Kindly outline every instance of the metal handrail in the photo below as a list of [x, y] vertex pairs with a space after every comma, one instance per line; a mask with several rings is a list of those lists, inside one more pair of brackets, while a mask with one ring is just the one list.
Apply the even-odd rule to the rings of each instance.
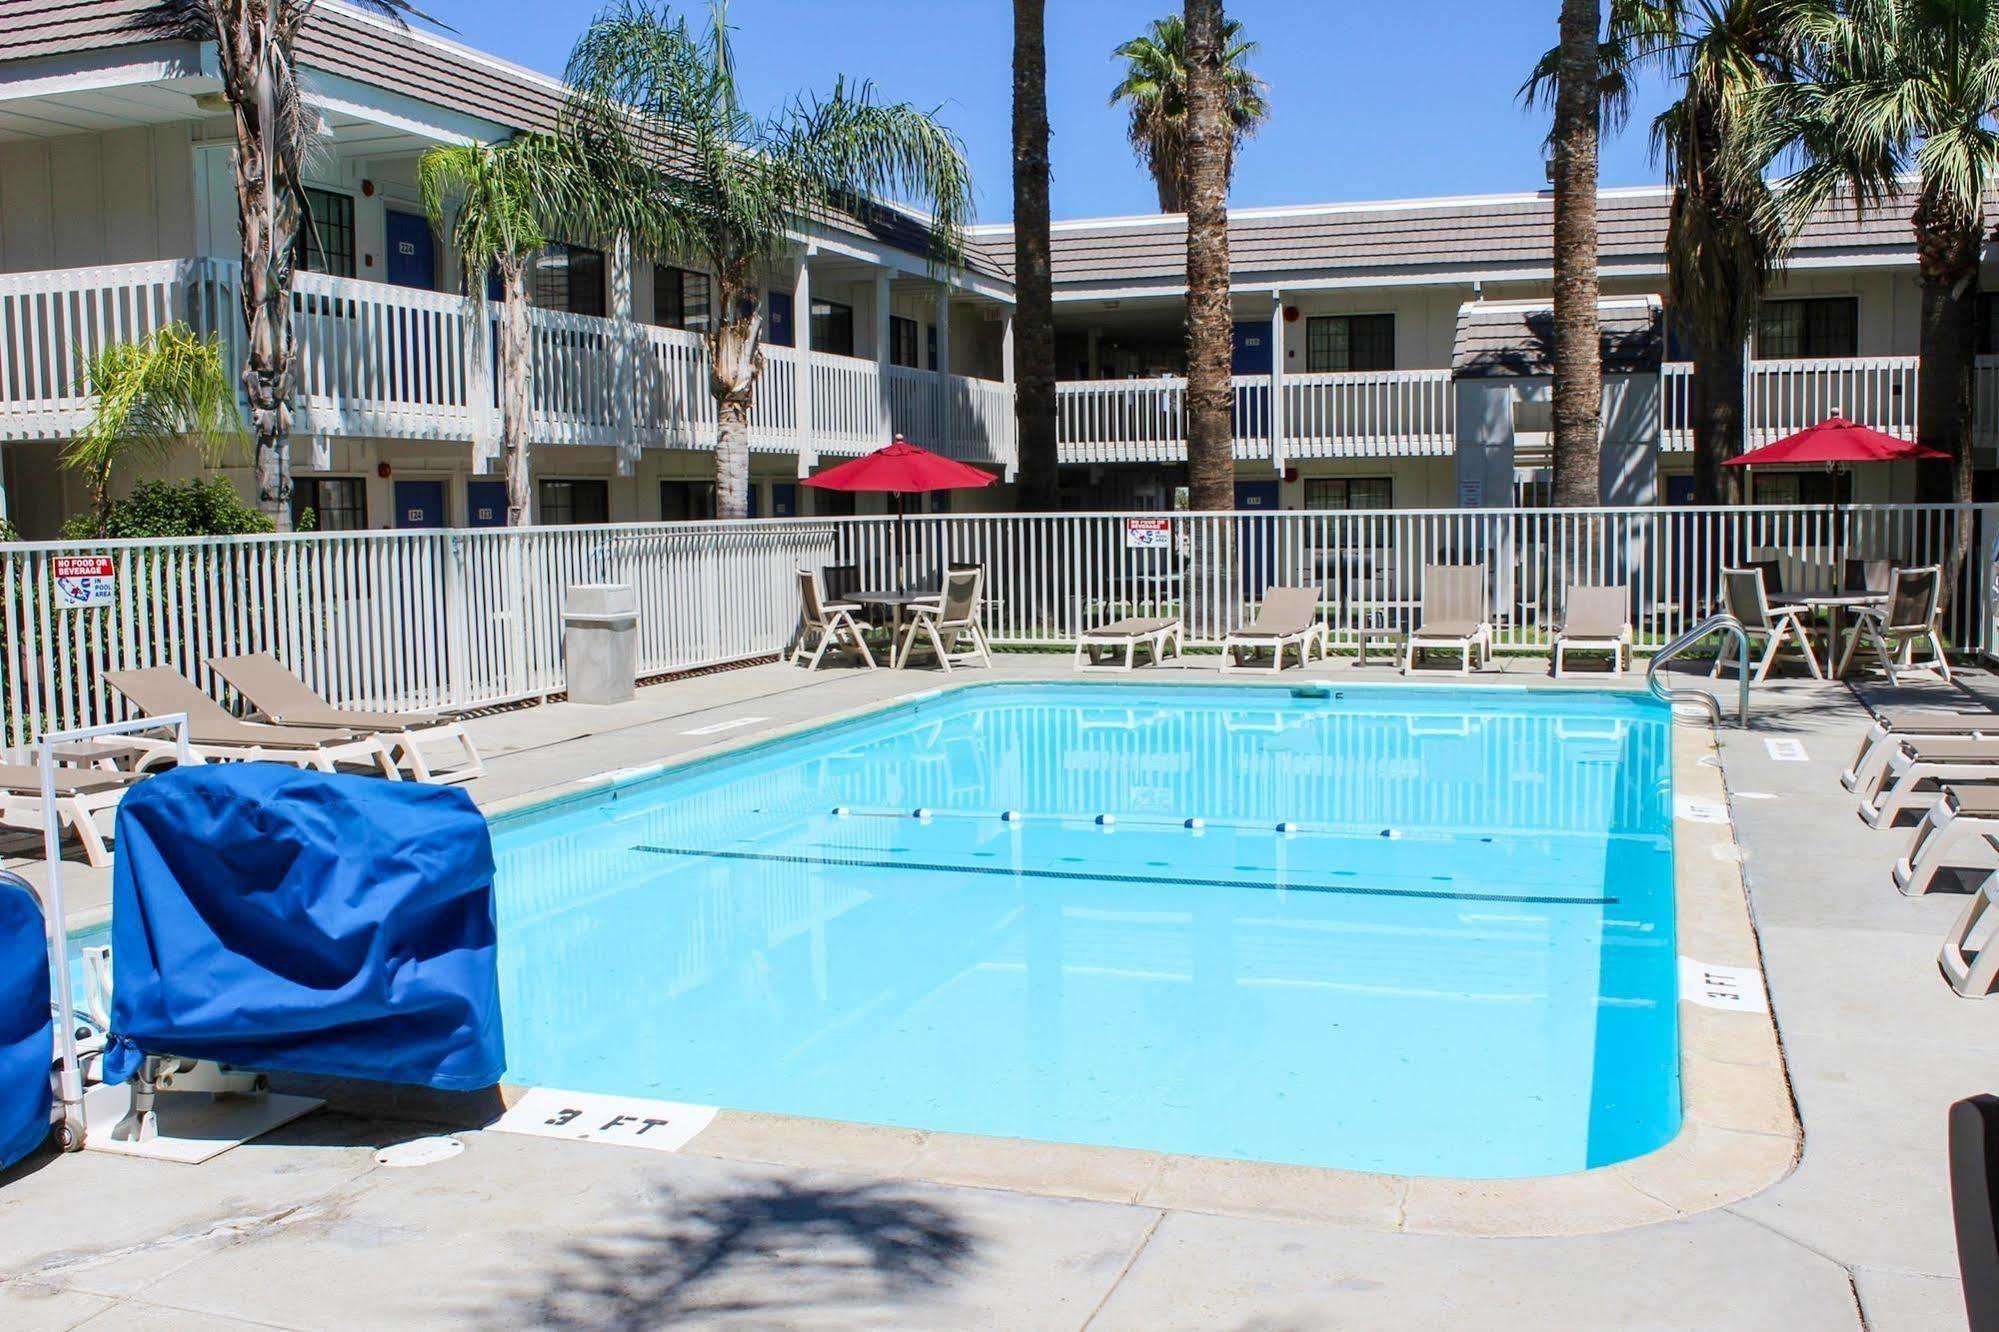
[[1735, 636], [1740, 649], [1738, 669], [1738, 727], [1748, 728], [1749, 700], [1751, 679], [1749, 665], [1750, 652], [1747, 631], [1736, 617], [1723, 612], [1709, 616], [1672, 640], [1651, 658], [1647, 668], [1647, 688], [1657, 697], [1670, 704], [1684, 701], [1698, 703], [1708, 711], [1711, 720], [1718, 725], [1722, 720], [1721, 704], [1706, 690], [1672, 688], [1659, 683], [1658, 672], [1665, 663], [1715, 633], [1728, 632]]

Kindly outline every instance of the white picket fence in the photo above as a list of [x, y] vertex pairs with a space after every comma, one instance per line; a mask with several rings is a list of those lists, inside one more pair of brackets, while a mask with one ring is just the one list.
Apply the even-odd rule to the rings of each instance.
[[[1221, 514], [1016, 514], [833, 518], [440, 532], [387, 532], [0, 546], [0, 746], [17, 747], [46, 731], [121, 719], [126, 713], [100, 677], [105, 670], [166, 665], [225, 695], [205, 664], [212, 656], [267, 649], [338, 704], [382, 708], [475, 707], [562, 691], [561, 619], [565, 588], [584, 582], [632, 582], [640, 599], [639, 671], [651, 675], [770, 654], [787, 645], [798, 626], [797, 569], [821, 569], [832, 592], [936, 585], [948, 563], [979, 564], [986, 572], [985, 622], [994, 641], [1025, 646], [1070, 643], [1084, 628], [1124, 615], [1183, 615], [1193, 642], [1213, 643], [1248, 618], [1270, 585], [1315, 586], [1336, 644], [1353, 644], [1361, 627], [1410, 625], [1418, 615], [1426, 566], [1477, 563], [1486, 567], [1500, 651], [1543, 648], [1566, 588], [1574, 583], [1625, 584], [1640, 652], [1659, 645], [1719, 605], [1722, 568], [1776, 558], [1787, 590], [1828, 588], [1835, 528], [1843, 555], [1909, 566], [1942, 562], [1967, 521], [1970, 545], [1949, 628], [1958, 648], [1993, 651], [1994, 552], [1999, 506], [1929, 506], [1270, 512]], [[51, 560], [76, 553], [111, 557], [119, 591], [111, 607], [67, 610], [57, 604]], [[1131, 519], [1169, 520], [1163, 543]]]

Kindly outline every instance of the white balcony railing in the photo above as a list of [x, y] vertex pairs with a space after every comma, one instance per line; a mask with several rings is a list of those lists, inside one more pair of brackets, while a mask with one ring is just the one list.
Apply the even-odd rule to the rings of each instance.
[[[1909, 356], [1750, 361], [1746, 375], [1747, 442], [1750, 448], [1766, 444], [1837, 413], [1893, 435], [1912, 439], [1918, 431], [1919, 357]], [[1693, 375], [1690, 363], [1671, 362], [1665, 364], [1662, 387], [1663, 419], [1661, 446], [1665, 451], [1685, 451], [1693, 448]], [[1977, 357], [1975, 377], [1974, 439], [1984, 447], [1999, 443], [1999, 357]]]

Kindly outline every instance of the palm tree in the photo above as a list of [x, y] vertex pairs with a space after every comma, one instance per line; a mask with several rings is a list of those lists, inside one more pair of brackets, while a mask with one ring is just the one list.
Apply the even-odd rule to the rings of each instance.
[[1221, 0], [1185, 0], [1185, 45], [1187, 64], [1184, 166], [1187, 189], [1187, 387], [1186, 424], [1191, 506], [1198, 511], [1232, 509], [1234, 479], [1231, 370], [1232, 326], [1230, 255], [1228, 228], [1228, 147], [1233, 129], [1228, 118], [1222, 35], [1226, 28]]
[[[1608, 37], [1600, 51], [1600, 116], [1605, 127], [1619, 128], [1629, 113], [1632, 74], [1639, 66], [1657, 66], [1680, 85], [1680, 96], [1652, 122], [1654, 155], [1662, 156], [1673, 191], [1667, 235], [1668, 299], [1674, 330], [1693, 363], [1691, 398], [1696, 503], [1720, 503], [1729, 480], [1722, 462], [1742, 452], [1745, 436], [1744, 355], [1759, 307], [1789, 240], [1772, 207], [1774, 196], [1766, 175], [1773, 150], [1763, 126], [1768, 106], [1762, 90], [1794, 79], [1810, 52], [1799, 26], [1800, 0], [1612, 0]], [[1552, 89], [1561, 51], [1548, 51], [1525, 88], [1528, 95], [1545, 97]]]
[[[297, 84], [293, 41], [315, 7], [315, 0], [157, 0], [133, 19], [134, 25], [152, 36], [215, 44], [219, 77], [232, 108], [235, 133], [235, 186], [242, 255], [240, 298], [246, 330], [246, 359], [241, 376], [257, 441], [255, 457], [259, 505], [280, 531], [290, 528], [291, 475], [289, 449], [295, 349], [290, 292], [293, 252], [303, 205], [301, 178], [305, 160], [315, 144], [317, 116], [305, 107]], [[421, 14], [406, 0], [354, 0], [358, 7], [402, 23], [406, 15]]]
[[1029, 511], [1050, 511], [1060, 507], [1056, 412], [1056, 376], [1052, 290], [1049, 132], [1046, 90], [1044, 0], [1014, 0], [1013, 107], [1013, 230], [1015, 253], [1015, 384], [1020, 507]]
[[[1836, 196], [1848, 192], [1859, 209], [1902, 196], [1914, 175], [1913, 223], [1921, 294], [1918, 435], [1920, 442], [1950, 454], [1950, 499], [1968, 504], [1973, 496], [1971, 420], [1981, 257], [1985, 235], [1983, 200], [1999, 169], [1999, 133], [1991, 120], [1999, 101], [1999, 0], [1817, 0], [1804, 12], [1803, 31], [1821, 54], [1809, 77], [1771, 90], [1770, 141], [1791, 144], [1804, 165], [1785, 185], [1781, 202], [1787, 223], [1793, 230]], [[1952, 587], [1969, 539], [1968, 514], [1952, 553]]]
[[[568, 111], [575, 133], [639, 184], [630, 191], [635, 244], [653, 258], [703, 263], [715, 276], [717, 315], [706, 332], [712, 391], [717, 403], [716, 492], [719, 517], [745, 517], [748, 494], [748, 416], [762, 360], [764, 283], [825, 208], [867, 207], [870, 196], [904, 196], [930, 212], [931, 260], [940, 269], [956, 263], [970, 206], [970, 176], [961, 145], [932, 115], [905, 103], [883, 103], [870, 86], [838, 80], [828, 98], [796, 99], [774, 114], [758, 118], [744, 109], [721, 0], [702, 36], [651, 0], [621, 0], [596, 16], [571, 53], [567, 79], [578, 90]], [[809, 330], [809, 311], [797, 311], [798, 327]]]
[[434, 226], [448, 228], [461, 261], [468, 297], [483, 298], [486, 272], [496, 269], [501, 279], [502, 303], [498, 342], [501, 395], [501, 438], [508, 503], [508, 525], [524, 525], [530, 517], [529, 463], [526, 432], [530, 413], [526, 284], [527, 264], [557, 228], [596, 233], [607, 227], [618, 197], [608, 174], [601, 177], [576, 144], [550, 136], [526, 134], [492, 145], [443, 146], [431, 149], [419, 160], [418, 177], [423, 204]]
[[1569, 507], [1590, 507], [1600, 503], [1601, 364], [1597, 222], [1600, 50], [1602, 19], [1600, 0], [1562, 0], [1551, 134], [1553, 197], [1553, 503]]
[[[1170, 15], [1153, 21], [1144, 34], [1120, 45], [1114, 54], [1127, 60], [1126, 73], [1109, 97], [1112, 107], [1125, 102], [1129, 112], [1128, 137], [1155, 180], [1161, 212], [1186, 212], [1188, 90], [1187, 27], [1183, 15]], [[1269, 114], [1266, 84], [1247, 67], [1248, 58], [1258, 50], [1258, 43], [1243, 38], [1241, 22], [1225, 21], [1222, 32], [1224, 96], [1233, 133], [1226, 139], [1224, 177], [1232, 176], [1234, 156], [1242, 141], [1252, 135]]]
[[184, 323], [170, 323], [134, 342], [109, 343], [84, 359], [80, 368], [93, 404], [90, 423], [62, 449], [61, 465], [84, 473], [93, 497], [97, 536], [105, 536], [112, 509], [111, 486], [114, 470], [139, 461], [164, 461], [183, 445], [193, 442], [209, 465], [221, 462], [242, 435], [236, 391], [217, 339], [203, 339]]

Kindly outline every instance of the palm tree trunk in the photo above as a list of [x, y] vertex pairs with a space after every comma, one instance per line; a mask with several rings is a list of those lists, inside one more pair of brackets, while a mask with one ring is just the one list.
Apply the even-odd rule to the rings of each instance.
[[[1231, 380], [1232, 326], [1230, 254], [1227, 207], [1227, 147], [1230, 135], [1222, 66], [1223, 0], [1185, 0], [1188, 116], [1186, 166], [1188, 322], [1187, 337], [1188, 384], [1185, 409], [1191, 507], [1197, 511], [1226, 511], [1235, 507]], [[1224, 523], [1207, 523], [1194, 529], [1185, 607], [1190, 633], [1214, 637], [1231, 626], [1234, 588], [1231, 529]]]
[[1014, 0], [1013, 172], [1015, 259], [1015, 394], [1020, 508], [1029, 511], [1051, 511], [1060, 508], [1057, 438], [1057, 405], [1050, 248], [1049, 135], [1046, 94], [1044, 0]]
[[1562, 0], [1557, 91], [1554, 112], [1553, 322], [1553, 502], [1562, 506], [1592, 506], [1600, 503], [1601, 353], [1598, 311], [1597, 214], [1600, 0]]
[[497, 262], [502, 278], [503, 298], [498, 341], [502, 402], [502, 445], [507, 502], [507, 526], [524, 526], [531, 522], [530, 467], [527, 436], [531, 409], [528, 378], [528, 334], [525, 283], [526, 255], [502, 255]]
[[[749, 479], [749, 416], [755, 385], [763, 363], [761, 348], [762, 312], [753, 266], [745, 260], [717, 266], [715, 320], [709, 339], [711, 391], [717, 404], [716, 483], [716, 517], [731, 519], [748, 517]], [[802, 334], [809, 326], [809, 311], [796, 311], [795, 324]], [[802, 449], [811, 429], [810, 421], [798, 421]], [[810, 373], [809, 357], [800, 357], [797, 373]], [[800, 340], [809, 345], [809, 335]]]
[[1698, 505], [1730, 502], [1736, 479], [1723, 463], [1742, 452], [1745, 424], [1744, 378], [1745, 360], [1743, 340], [1726, 334], [1709, 339], [1687, 328], [1693, 367], [1691, 402], [1694, 455], [1694, 500]]
[[[1920, 498], [1968, 504], [1973, 500], [1972, 415], [1975, 396], [1975, 314], [1978, 303], [1982, 217], [1957, 214], [1925, 194], [1914, 213], [1921, 296], [1919, 353], [1918, 442], [1949, 454], [1950, 463], [1922, 464]], [[1945, 582], [1945, 598], [1955, 596], [1967, 548], [1973, 539], [1971, 510], [1960, 511], [1955, 540], [1950, 543]]]

